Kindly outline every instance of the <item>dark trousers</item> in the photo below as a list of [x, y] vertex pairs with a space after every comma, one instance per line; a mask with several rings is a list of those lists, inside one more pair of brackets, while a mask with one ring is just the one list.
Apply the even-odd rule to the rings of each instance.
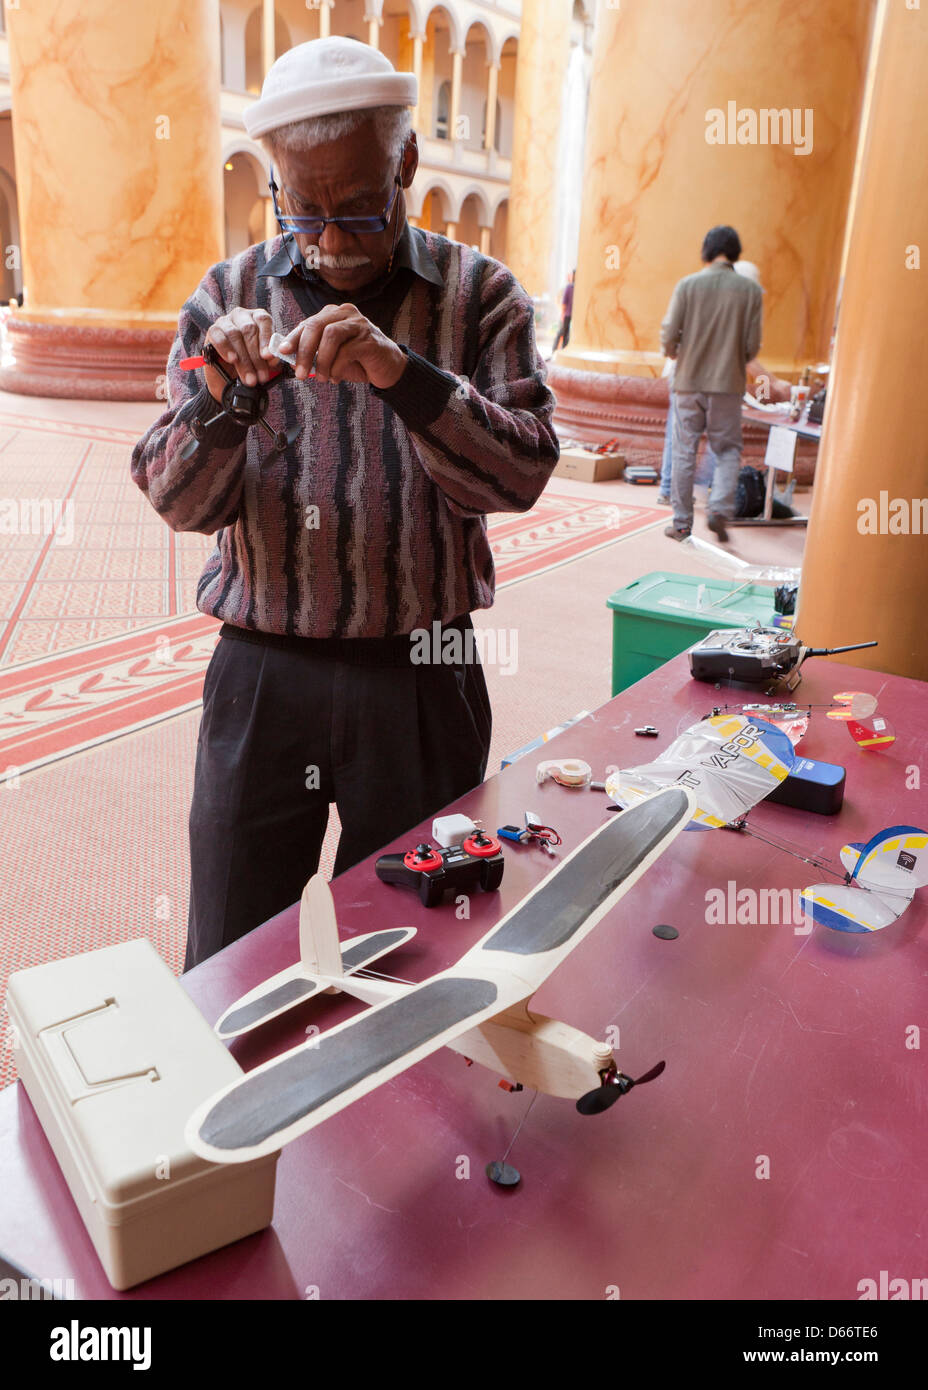
[[561, 346], [566, 347], [569, 342], [571, 316], [566, 316], [560, 323], [557, 335], [553, 345], [552, 352], [557, 350]]
[[[342, 827], [334, 870], [337, 875], [479, 784], [487, 771], [492, 714], [480, 659], [459, 664], [360, 665], [309, 649], [287, 650], [222, 636], [207, 669], [189, 825], [191, 876], [186, 971], [297, 901], [309, 877], [317, 870], [331, 802], [336, 804]], [[469, 617], [457, 621], [469, 630]]]

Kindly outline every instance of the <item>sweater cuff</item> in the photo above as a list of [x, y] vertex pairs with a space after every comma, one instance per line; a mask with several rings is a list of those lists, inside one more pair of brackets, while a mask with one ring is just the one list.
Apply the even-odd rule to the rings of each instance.
[[[196, 438], [208, 440], [210, 449], [235, 447], [246, 439], [250, 426], [235, 420], [222, 412], [222, 408], [211, 394], [207, 386], [203, 385], [197, 395], [186, 402], [177, 412], [176, 421], [187, 425]], [[209, 424], [217, 415], [222, 415], [222, 419], [216, 424]], [[209, 425], [209, 429], [202, 428]]]
[[401, 344], [399, 344], [407, 358], [405, 370], [393, 386], [386, 388], [370, 387], [374, 394], [387, 402], [409, 428], [424, 428], [438, 418], [445, 409], [452, 394], [461, 384], [458, 378], [436, 367], [416, 352]]

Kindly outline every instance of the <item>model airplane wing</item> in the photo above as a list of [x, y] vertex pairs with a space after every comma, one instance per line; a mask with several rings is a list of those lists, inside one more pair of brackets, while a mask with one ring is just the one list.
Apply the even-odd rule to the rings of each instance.
[[677, 738], [652, 763], [613, 772], [604, 783], [608, 795], [622, 807], [632, 806], [661, 787], [680, 786], [694, 791], [696, 799], [692, 828], [710, 829], [722, 827], [747, 812], [785, 780], [796, 758], [787, 734], [761, 719], [742, 715], [721, 714], [699, 722]]
[[669, 788], [602, 824], [451, 969], [257, 1068], [202, 1104], [189, 1119], [185, 1135], [194, 1152], [213, 1162], [243, 1162], [269, 1154], [465, 1032], [531, 996], [537, 988], [641, 876], [691, 818], [695, 802], [688, 790]]

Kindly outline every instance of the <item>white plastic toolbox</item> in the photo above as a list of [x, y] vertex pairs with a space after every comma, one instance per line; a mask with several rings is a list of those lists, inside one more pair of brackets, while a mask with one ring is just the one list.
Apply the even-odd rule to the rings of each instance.
[[16, 972], [9, 979], [7, 1002], [19, 1074], [54, 1151], [111, 1284], [120, 1291], [269, 1225], [272, 1217], [278, 1153], [243, 1165], [214, 1165], [195, 1156], [184, 1141], [184, 1123], [198, 1104], [242, 1074], [237, 1064], [148, 941], [139, 939]]

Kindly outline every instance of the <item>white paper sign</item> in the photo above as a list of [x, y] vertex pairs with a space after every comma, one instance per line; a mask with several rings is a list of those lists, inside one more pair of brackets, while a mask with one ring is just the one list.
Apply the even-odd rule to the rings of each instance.
[[771, 426], [765, 456], [765, 465], [771, 468], [788, 472], [793, 472], [797, 437], [796, 432], [783, 426]]

